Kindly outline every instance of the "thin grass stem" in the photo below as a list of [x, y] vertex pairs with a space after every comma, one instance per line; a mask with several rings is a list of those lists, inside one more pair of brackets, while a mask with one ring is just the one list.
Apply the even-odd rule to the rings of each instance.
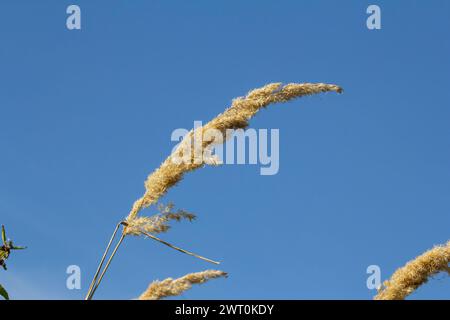
[[91, 293], [89, 297], [88, 296], [88, 300], [91, 300], [96, 291], [100, 284], [113, 259], [116, 254], [118, 249], [122, 243], [125, 237], [125, 234], [122, 233], [122, 234], [112, 253], [109, 258], [97, 282], [93, 288]]
[[119, 222], [116, 226], [116, 227], [113, 233], [105, 250], [102, 257], [95, 274], [91, 282], [87, 293], [85, 299], [86, 300], [88, 299], [90, 295], [99, 274], [110, 248], [113, 241], [122, 222]]
[[215, 264], [220, 264], [220, 262], [215, 261], [199, 255], [188, 251], [171, 244], [149, 233], [142, 231], [141, 231], [143, 235], [144, 235], [169, 247], [178, 251], [195, 257], [208, 262]]

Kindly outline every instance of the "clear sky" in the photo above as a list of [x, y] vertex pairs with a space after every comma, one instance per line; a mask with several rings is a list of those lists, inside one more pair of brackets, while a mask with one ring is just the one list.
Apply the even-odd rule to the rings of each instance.
[[[443, 1], [172, 1], [19, 1], [2, 1], [0, 7], [0, 223], [6, 224], [10, 238], [29, 249], [12, 254], [7, 272], [0, 271], [0, 281], [9, 291], [12, 298], [82, 299], [114, 225], [127, 214], [133, 201], [143, 193], [143, 179], [165, 159], [174, 146], [169, 137], [175, 128], [192, 128], [194, 120], [209, 120], [229, 105], [232, 99], [269, 82], [324, 82], [340, 84], [346, 91], [342, 96], [330, 93], [267, 108], [251, 121], [251, 127], [280, 129], [280, 169], [277, 175], [261, 176], [257, 165], [227, 165], [217, 168], [205, 168], [190, 174], [162, 200], [198, 214], [197, 222], [176, 223], [164, 239], [223, 262], [220, 268], [230, 273], [230, 277], [199, 286], [184, 294], [181, 299], [302, 299], [307, 298], [369, 299], [376, 293], [366, 287], [368, 265], [379, 265], [384, 280], [398, 267], [429, 248], [450, 239], [450, 78], [449, 1]], [[146, 239], [127, 238], [95, 297], [105, 299], [127, 299], [136, 297], [152, 280], [178, 276], [215, 267]], [[450, 298], [450, 281], [441, 275], [416, 292], [411, 298]], [[66, 289], [66, 268], [74, 263], [82, 269], [82, 291]], [[73, 3], [81, 6], [82, 30], [66, 29], [66, 7]], [[382, 11], [382, 30], [366, 29], [367, 5], [378, 4]]]

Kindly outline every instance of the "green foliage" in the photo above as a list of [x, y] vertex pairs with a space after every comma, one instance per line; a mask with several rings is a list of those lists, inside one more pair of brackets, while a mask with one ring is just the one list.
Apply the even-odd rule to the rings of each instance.
[[6, 260], [7, 260], [11, 252], [11, 250], [21, 250], [26, 249], [26, 247], [20, 246], [15, 246], [12, 241], [12, 240], [7, 239], [6, 234], [5, 228], [2, 224], [2, 236], [1, 234], [3, 244], [0, 248], [0, 266], [5, 270], [7, 270], [6, 264]]
[[3, 289], [3, 287], [0, 283], [0, 296], [2, 296], [5, 300], [9, 300], [8, 291], [7, 293], [4, 287]]
[[7, 242], [6, 233], [4, 225], [2, 225], [2, 242], [5, 243]]
[[[1, 233], [1, 239], [3, 244], [0, 247], [0, 266], [5, 270], [7, 270], [6, 264], [6, 260], [8, 259], [11, 252], [11, 250], [22, 250], [26, 248], [27, 247], [19, 246], [15, 246], [11, 240], [7, 239], [6, 234], [5, 228], [2, 224]], [[0, 296], [9, 301], [9, 297], [8, 293], [2, 285], [0, 285]]]
[[5, 300], [9, 300], [9, 296], [7, 292], [1, 284], [0, 285], [0, 296], [2, 296]]

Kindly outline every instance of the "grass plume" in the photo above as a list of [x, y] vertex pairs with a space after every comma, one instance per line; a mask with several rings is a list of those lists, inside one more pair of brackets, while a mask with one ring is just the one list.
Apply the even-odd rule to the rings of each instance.
[[184, 210], [173, 211], [173, 204], [170, 203], [166, 206], [159, 204], [158, 209], [159, 213], [155, 215], [148, 217], [144, 216], [133, 219], [128, 222], [127, 229], [127, 234], [132, 235], [138, 236], [144, 233], [151, 233], [156, 234], [160, 233], [167, 232], [170, 227], [168, 223], [172, 220], [178, 221], [178, 222], [184, 219], [190, 221], [196, 219], [195, 215]]
[[206, 282], [209, 280], [221, 277], [226, 277], [228, 274], [222, 271], [212, 270], [207, 270], [205, 271], [188, 274], [180, 278], [176, 279], [168, 278], [162, 281], [155, 281], [151, 283], [145, 292], [143, 292], [139, 298], [139, 300], [159, 300], [167, 297], [180, 295], [191, 288], [193, 284], [201, 284]]
[[[175, 151], [154, 172], [150, 174], [145, 182], [145, 192], [143, 196], [135, 202], [126, 220], [130, 224], [137, 216], [140, 210], [155, 203], [173, 186], [182, 180], [185, 173], [195, 170], [203, 166], [205, 162], [194, 161], [178, 163], [174, 158], [183, 158], [184, 151], [192, 145], [191, 141], [197, 137], [202, 136], [204, 131], [212, 129], [220, 131], [225, 137], [227, 129], [242, 129], [248, 126], [248, 121], [261, 109], [266, 107], [271, 104], [281, 102], [286, 102], [299, 97], [332, 91], [339, 93], [343, 92], [342, 88], [336, 85], [319, 83], [289, 84], [283, 86], [281, 83], [272, 83], [261, 88], [250, 91], [245, 97], [234, 99], [231, 106], [204, 126], [190, 131], [183, 140]], [[202, 147], [205, 148], [214, 143], [220, 143], [220, 141], [202, 141]], [[130, 232], [129, 230], [125, 229], [125, 233]]]
[[402, 300], [415, 291], [419, 287], [427, 282], [430, 277], [439, 273], [440, 272], [446, 272], [450, 274], [450, 270], [449, 266], [450, 260], [450, 240], [444, 245], [436, 246], [409, 262], [404, 266], [395, 271], [390, 280], [384, 282], [374, 300]]

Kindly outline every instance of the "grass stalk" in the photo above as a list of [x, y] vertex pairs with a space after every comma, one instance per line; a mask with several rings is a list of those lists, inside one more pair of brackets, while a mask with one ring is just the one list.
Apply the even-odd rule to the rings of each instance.
[[93, 288], [91, 293], [87, 300], [91, 300], [93, 296], [98, 288], [105, 274], [109, 267], [111, 262], [116, 254], [125, 237], [125, 234], [122, 234], [120, 238], [106, 264], [97, 282]]
[[173, 249], [186, 254], [189, 255], [193, 256], [199, 259], [215, 264], [220, 264], [220, 262], [212, 260], [194, 253], [188, 251], [176, 246], [169, 243], [149, 233], [142, 231], [141, 231], [143, 235], [144, 235], [167, 246]]
[[112, 244], [121, 225], [123, 225], [123, 222], [119, 222], [116, 227], [113, 233], [105, 250], [101, 260], [98, 266], [95, 274], [90, 284], [89, 289], [85, 298], [85, 300], [91, 300], [94, 294], [105, 274], [112, 260], [124, 238], [124, 233], [121, 237], [113, 252], [109, 258], [106, 265], [101, 274], [97, 282], [97, 279], [99, 274], [102, 269], [103, 264], [106, 258]]

